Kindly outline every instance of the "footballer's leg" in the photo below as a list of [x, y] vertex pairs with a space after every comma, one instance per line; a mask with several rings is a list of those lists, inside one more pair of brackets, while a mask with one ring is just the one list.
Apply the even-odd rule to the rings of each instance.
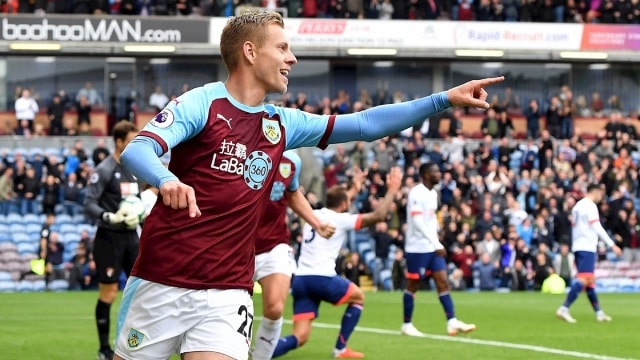
[[575, 258], [575, 262], [578, 273], [563, 304], [556, 312], [557, 317], [569, 323], [575, 323], [578, 321], [572, 317], [569, 311], [569, 308], [577, 298], [582, 291], [586, 287], [592, 282], [595, 268], [595, 253], [583, 251], [576, 251], [574, 254]]
[[414, 307], [414, 300], [419, 287], [421, 278], [423, 277], [427, 266], [426, 259], [426, 254], [420, 253], [406, 253], [407, 269], [407, 285], [403, 295], [403, 310], [404, 318], [401, 330], [402, 334], [410, 336], [424, 336], [424, 334], [415, 328], [415, 327], [412, 323], [412, 318]]
[[283, 312], [290, 285], [291, 280], [290, 276], [281, 273], [277, 273], [265, 277], [259, 280], [262, 289], [263, 307], [263, 317], [257, 332], [255, 343], [255, 347], [252, 353], [253, 360], [269, 360], [272, 356], [280, 336], [283, 320]]
[[343, 316], [339, 335], [333, 353], [334, 358], [364, 358], [364, 354], [359, 352], [354, 351], [347, 347], [347, 343], [350, 336], [353, 332], [360, 318], [363, 309], [364, 299], [364, 293], [357, 285], [339, 276], [332, 278], [332, 285], [329, 289], [342, 289], [343, 295], [335, 302], [336, 297], [332, 294], [330, 299], [335, 305], [348, 304]]
[[253, 360], [267, 360], [271, 359], [279, 340], [283, 321], [283, 314], [284, 308], [291, 284], [291, 277], [295, 268], [295, 260], [292, 258], [289, 245], [285, 244], [279, 244], [270, 251], [256, 256], [256, 268], [254, 277], [260, 284], [262, 288], [263, 307], [262, 318], [255, 337], [254, 348], [251, 355]]
[[94, 246], [94, 258], [99, 284], [99, 292], [98, 299], [95, 310], [95, 316], [100, 346], [97, 357], [100, 360], [113, 359], [114, 353], [109, 343], [110, 325], [110, 315], [111, 305], [117, 297], [118, 289], [118, 284], [124, 252], [123, 244], [119, 239], [113, 237], [118, 235], [103, 229], [98, 229]]
[[450, 289], [447, 277], [446, 268], [446, 263], [443, 257], [434, 253], [432, 253], [429, 260], [429, 267], [432, 272], [432, 277], [434, 280], [438, 294], [439, 300], [445, 313], [447, 320], [447, 333], [452, 336], [456, 335], [460, 332], [465, 333], [475, 330], [477, 325], [473, 324], [467, 324], [457, 319], [455, 313], [454, 304], [450, 294]]
[[311, 332], [311, 323], [318, 315], [320, 300], [314, 294], [318, 289], [322, 289], [325, 284], [322, 280], [325, 277], [313, 276], [295, 276], [291, 284], [293, 299], [293, 334], [283, 337], [279, 339], [273, 354], [273, 358], [281, 356], [305, 344], [309, 337]]

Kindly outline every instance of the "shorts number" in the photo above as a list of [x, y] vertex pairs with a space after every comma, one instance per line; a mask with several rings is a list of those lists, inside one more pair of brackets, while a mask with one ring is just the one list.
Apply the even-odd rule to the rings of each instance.
[[[250, 313], [248, 309], [244, 304], [239, 307], [238, 314], [242, 317], [244, 317], [244, 319], [237, 331], [239, 333], [248, 339], [251, 339], [252, 335], [252, 327], [254, 315]], [[248, 334], [246, 330], [247, 326], [249, 327]]]
[[311, 237], [308, 239], [304, 239], [305, 244], [306, 243], [309, 243], [313, 241], [316, 235], [316, 233], [315, 229], [311, 229]]

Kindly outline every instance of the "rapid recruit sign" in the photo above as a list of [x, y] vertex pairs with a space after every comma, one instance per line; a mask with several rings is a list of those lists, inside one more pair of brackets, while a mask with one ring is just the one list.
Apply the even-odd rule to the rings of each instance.
[[160, 18], [156, 19], [129, 17], [51, 17], [17, 16], [0, 17], [0, 41], [44, 41], [67, 42], [118, 42], [141, 43], [209, 43], [209, 20], [189, 19], [190, 20]]

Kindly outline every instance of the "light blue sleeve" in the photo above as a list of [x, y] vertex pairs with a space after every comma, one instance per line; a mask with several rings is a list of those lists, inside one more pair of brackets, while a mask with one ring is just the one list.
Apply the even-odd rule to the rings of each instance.
[[197, 135], [206, 125], [212, 100], [225, 95], [217, 93], [218, 83], [212, 83], [189, 91], [172, 101], [142, 129], [142, 133], [149, 133], [154, 134], [162, 140], [166, 145], [165, 152], [179, 144]]
[[373, 141], [383, 137], [395, 134], [407, 128], [421, 123], [429, 117], [446, 109], [451, 106], [445, 91], [436, 94], [415, 100], [401, 103], [378, 106], [367, 110], [351, 114], [332, 116], [310, 114], [299, 110], [277, 107], [272, 108], [274, 112], [278, 112], [286, 132], [287, 149], [311, 146], [317, 146], [324, 149], [328, 144], [342, 143], [352, 141]]
[[320, 146], [321, 140], [325, 135], [329, 122], [330, 116], [313, 114], [296, 109], [279, 107], [271, 105], [265, 105], [265, 109], [271, 113], [278, 113], [285, 129], [286, 145], [286, 149], [294, 149], [304, 147]]
[[194, 137], [203, 129], [207, 122], [209, 105], [216, 96], [216, 89], [217, 83], [213, 83], [191, 90], [172, 101], [146, 125], [136, 137], [127, 146], [121, 155], [120, 161], [133, 175], [158, 188], [164, 183], [170, 180], [177, 180], [176, 176], [165, 167], [159, 157], [166, 153], [175, 146]]
[[446, 109], [451, 106], [445, 91], [429, 96], [411, 101], [374, 107], [360, 112], [336, 116], [334, 125], [328, 140], [329, 144], [341, 143], [358, 140], [365, 141], [373, 141], [383, 137], [395, 134], [414, 125], [421, 124], [425, 119]]
[[299, 187], [299, 179], [301, 171], [302, 162], [299, 156], [292, 150], [288, 150], [283, 153], [283, 156], [287, 158], [294, 164], [295, 170], [292, 176], [292, 180], [287, 190], [292, 192], [296, 191]]

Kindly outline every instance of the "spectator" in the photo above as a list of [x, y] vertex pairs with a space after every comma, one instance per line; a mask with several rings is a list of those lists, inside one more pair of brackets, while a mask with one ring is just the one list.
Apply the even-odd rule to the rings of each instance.
[[18, 122], [18, 126], [16, 130], [16, 135], [23, 135], [27, 137], [31, 136], [34, 130], [34, 123], [36, 115], [39, 111], [39, 107], [36, 101], [31, 96], [31, 92], [27, 89], [23, 89], [20, 97], [16, 100], [14, 105], [16, 118]]
[[352, 252], [349, 256], [344, 263], [342, 272], [345, 277], [358, 286], [360, 286], [360, 277], [367, 275], [366, 267], [363, 261], [361, 261], [360, 256], [358, 252]]
[[518, 291], [524, 291], [530, 289], [530, 283], [531, 277], [522, 260], [516, 259], [513, 266], [513, 270], [511, 272], [511, 290]]
[[8, 214], [17, 196], [16, 192], [14, 190], [14, 183], [13, 178], [14, 172], [12, 167], [5, 167], [4, 172], [0, 177], [0, 214], [4, 215]]
[[47, 110], [48, 117], [49, 121], [49, 129], [48, 134], [51, 136], [58, 136], [62, 134], [64, 112], [65, 110], [65, 104], [63, 104], [60, 95], [56, 94], [53, 97], [52, 101]]
[[97, 167], [99, 163], [107, 157], [109, 156], [110, 152], [106, 147], [104, 138], [99, 138], [101, 139], [98, 139], [95, 147], [92, 153], [92, 160], [95, 166]]
[[569, 244], [563, 243], [560, 247], [560, 253], [556, 255], [553, 260], [553, 264], [554, 272], [560, 276], [564, 281], [567, 287], [571, 285], [571, 280], [575, 277], [576, 273], [575, 263], [573, 254], [570, 250]]
[[[90, 125], [91, 123], [90, 115], [93, 108], [89, 99], [87, 96], [80, 96], [78, 102], [76, 106], [77, 120], [77, 125], [79, 126], [83, 124], [87, 124]], [[69, 126], [67, 124], [67, 129]]]
[[[84, 85], [84, 87], [79, 90], [76, 96], [76, 102], [81, 103], [83, 97], [87, 99], [88, 103], [91, 107], [98, 107], [102, 108], [104, 104], [102, 98], [91, 82], [87, 81]], [[90, 12], [80, 12], [83, 13], [89, 13], [93, 12], [92, 9], [86, 9]]]
[[501, 130], [500, 129], [501, 126], [499, 121], [496, 116], [496, 109], [492, 108], [486, 111], [486, 116], [483, 120], [481, 124], [481, 128], [480, 129], [483, 135], [489, 135], [494, 138], [499, 136]]
[[83, 191], [84, 187], [77, 179], [77, 175], [74, 171], [68, 175], [63, 188], [62, 187], [64, 205], [66, 213], [72, 216], [82, 212], [81, 205], [83, 202]]
[[485, 233], [482, 241], [478, 243], [477, 248], [477, 252], [478, 256], [482, 259], [483, 254], [488, 254], [491, 262], [497, 269], [499, 266], [499, 262], [501, 258], [501, 251], [500, 244], [494, 237], [492, 233], [488, 231]]
[[449, 275], [448, 278], [451, 290], [455, 291], [459, 291], [466, 290], [467, 286], [466, 282], [463, 276], [462, 270], [458, 269], [454, 269]]
[[[473, 286], [473, 270], [472, 272], [473, 265], [476, 261], [477, 257], [471, 245], [464, 245], [464, 247], [462, 248], [458, 246], [455, 247], [451, 258], [452, 262], [461, 270], [464, 281], [467, 286]], [[459, 236], [461, 235], [464, 239], [464, 234], [458, 234]]]
[[61, 279], [66, 279], [65, 265], [63, 261], [64, 248], [64, 244], [59, 241], [59, 234], [56, 232], [51, 232], [47, 246], [46, 258], [45, 260], [46, 282], [47, 284], [54, 280]]
[[161, 111], [166, 105], [170, 101], [167, 95], [163, 93], [161, 86], [156, 86], [154, 93], [151, 94], [149, 98], [149, 104], [153, 110], [153, 111], [157, 113]]
[[55, 207], [60, 203], [61, 193], [61, 188], [59, 183], [59, 179], [52, 175], [47, 175], [46, 179], [42, 185], [43, 193], [42, 203], [43, 211], [46, 215], [51, 215], [55, 214]]
[[482, 253], [480, 256], [480, 260], [475, 267], [475, 269], [478, 273], [478, 289], [484, 291], [491, 291], [496, 289], [497, 264], [492, 261], [490, 255], [487, 253]]
[[406, 286], [406, 274], [407, 276], [406, 260], [404, 257], [404, 251], [401, 249], [397, 249], [395, 253], [394, 260], [392, 267], [392, 274], [393, 290], [404, 290]]
[[553, 272], [552, 268], [545, 253], [539, 251], [535, 258], [536, 260], [534, 267], [534, 274], [532, 288], [536, 291], [540, 291], [543, 283], [546, 278]]

